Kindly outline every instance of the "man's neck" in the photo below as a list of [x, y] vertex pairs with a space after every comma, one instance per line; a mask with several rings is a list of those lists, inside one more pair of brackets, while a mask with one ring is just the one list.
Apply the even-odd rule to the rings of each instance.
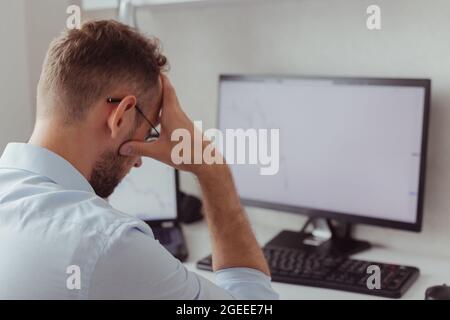
[[45, 122], [37, 122], [34, 131], [28, 143], [45, 148], [57, 154], [62, 157], [70, 163], [89, 181], [96, 156], [96, 150], [87, 150], [88, 146], [92, 145], [92, 141], [88, 142], [88, 139], [92, 140], [92, 137], [84, 137], [82, 129], [68, 126], [63, 126], [56, 123]]

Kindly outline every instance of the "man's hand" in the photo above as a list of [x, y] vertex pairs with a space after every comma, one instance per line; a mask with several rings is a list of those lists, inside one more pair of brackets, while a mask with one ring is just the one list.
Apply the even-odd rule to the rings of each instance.
[[[197, 129], [181, 108], [174, 90], [167, 77], [162, 76], [163, 96], [160, 121], [161, 127], [160, 137], [155, 142], [128, 142], [121, 147], [121, 154], [127, 156], [144, 156], [153, 158], [181, 170], [190, 171], [198, 177], [203, 195], [204, 212], [212, 239], [213, 265], [214, 270], [235, 267], [247, 267], [259, 270], [269, 275], [269, 269], [259, 245], [254, 236], [239, 199], [233, 180], [231, 172], [227, 165], [215, 164], [193, 164], [194, 152], [201, 152], [203, 157], [203, 150], [210, 142], [202, 142], [200, 150], [196, 150], [194, 137], [202, 139], [202, 134], [198, 132], [194, 134]], [[175, 165], [171, 159], [172, 150], [180, 141], [171, 141], [171, 134], [178, 129], [184, 129], [189, 132], [191, 140], [191, 164], [185, 164]]]
[[[206, 164], [194, 164], [194, 152], [201, 153], [196, 156], [203, 158], [203, 150], [210, 142], [204, 138], [202, 134], [194, 125], [182, 109], [179, 103], [175, 90], [167, 77], [163, 75], [161, 76], [163, 91], [162, 106], [160, 120], [161, 128], [160, 137], [156, 140], [152, 142], [140, 142], [134, 141], [126, 143], [120, 148], [121, 155], [128, 156], [136, 156], [134, 155], [149, 157], [162, 162], [178, 169], [191, 172], [195, 174], [199, 174], [208, 169]], [[190, 163], [184, 163], [176, 165], [172, 160], [172, 150], [180, 142], [171, 140], [172, 133], [178, 129], [183, 129], [190, 133], [191, 159]], [[195, 148], [196, 144], [202, 148]], [[194, 141], [194, 138], [198, 139], [199, 141]]]

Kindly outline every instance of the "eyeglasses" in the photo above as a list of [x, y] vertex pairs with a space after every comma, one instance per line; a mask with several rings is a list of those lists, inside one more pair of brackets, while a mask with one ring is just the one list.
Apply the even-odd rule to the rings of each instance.
[[[146, 141], [150, 141], [156, 139], [160, 137], [160, 133], [159, 132], [149, 119], [148, 119], [138, 105], [135, 106], [135, 107], [137, 111], [146, 121], [151, 127], [150, 131], [148, 133], [145, 138]], [[116, 98], [107, 98], [107, 103], [119, 103], [123, 100], [122, 99]]]

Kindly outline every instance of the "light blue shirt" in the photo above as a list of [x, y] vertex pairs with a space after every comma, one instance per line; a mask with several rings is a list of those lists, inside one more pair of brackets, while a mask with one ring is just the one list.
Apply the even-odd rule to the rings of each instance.
[[105, 201], [97, 196], [88, 182], [68, 161], [46, 149], [31, 145], [14, 143], [7, 146], [0, 160], [0, 299], [231, 299], [277, 299], [277, 294], [272, 290], [269, 277], [257, 270], [245, 268], [232, 268], [216, 272], [216, 284], [188, 270], [157, 241], [148, 225], [138, 219], [114, 209]]

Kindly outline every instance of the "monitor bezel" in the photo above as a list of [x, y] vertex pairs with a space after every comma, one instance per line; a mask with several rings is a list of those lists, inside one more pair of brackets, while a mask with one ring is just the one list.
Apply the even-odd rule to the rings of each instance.
[[337, 76], [295, 75], [257, 74], [251, 75], [221, 74], [219, 76], [217, 110], [217, 128], [222, 129], [220, 127], [221, 105], [221, 83], [224, 81], [262, 81], [284, 79], [323, 80], [338, 82], [343, 84], [401, 86], [420, 87], [425, 88], [424, 111], [422, 125], [422, 146], [420, 163], [419, 182], [419, 188], [416, 215], [416, 221], [413, 223], [377, 218], [360, 216], [349, 213], [335, 212], [299, 206], [295, 206], [266, 201], [257, 200], [241, 197], [241, 201], [244, 205], [304, 215], [311, 217], [320, 217], [339, 220], [344, 222], [370, 225], [417, 232], [422, 231], [425, 194], [426, 171], [430, 111], [431, 87], [431, 79], [417, 78], [413, 79], [405, 78], [358, 77]]

